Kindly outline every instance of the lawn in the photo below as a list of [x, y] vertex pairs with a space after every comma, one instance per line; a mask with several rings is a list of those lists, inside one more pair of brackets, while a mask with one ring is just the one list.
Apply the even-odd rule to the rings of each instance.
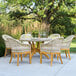
[[71, 52], [75, 52], [76, 54], [76, 39], [72, 39], [74, 40], [72, 41], [70, 50]]

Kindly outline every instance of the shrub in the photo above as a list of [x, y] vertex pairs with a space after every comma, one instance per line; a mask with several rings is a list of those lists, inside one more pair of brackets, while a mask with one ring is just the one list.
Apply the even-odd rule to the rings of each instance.
[[37, 30], [33, 30], [35, 31], [32, 31], [32, 36], [34, 37], [38, 37], [39, 33]]
[[18, 31], [17, 34], [12, 34], [12, 38], [13, 36], [14, 38], [19, 39], [21, 35], [20, 31], [19, 33]]
[[55, 33], [60, 33], [58, 34], [65, 35], [63, 34], [67, 31], [65, 31], [65, 26], [59, 25], [60, 24], [56, 25], [53, 29], [54, 34]]
[[5, 50], [5, 46], [3, 38], [2, 40], [2, 35], [0, 35], [0, 57], [3, 56], [4, 56]]

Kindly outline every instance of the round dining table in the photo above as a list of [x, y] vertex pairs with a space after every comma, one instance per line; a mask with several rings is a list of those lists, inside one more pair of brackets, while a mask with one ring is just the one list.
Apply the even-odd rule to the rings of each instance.
[[[53, 39], [49, 38], [26, 38], [24, 39], [19, 40], [22, 42], [26, 41], [30, 43], [28, 44], [31, 44], [31, 49], [32, 57], [35, 53], [36, 55], [36, 52], [40, 53], [40, 47], [38, 48], [39, 47], [35, 48], [35, 42], [38, 42], [38, 46], [41, 45], [39, 44], [43, 42], [47, 42]], [[45, 55], [49, 60], [49, 55], [48, 57], [47, 53], [42, 54]]]

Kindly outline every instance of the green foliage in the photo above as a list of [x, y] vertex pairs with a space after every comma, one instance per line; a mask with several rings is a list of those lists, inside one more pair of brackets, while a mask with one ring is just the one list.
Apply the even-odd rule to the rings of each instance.
[[[3, 41], [2, 38], [0, 37], [0, 58], [1, 56], [4, 56], [4, 53], [5, 53], [5, 45], [4, 42], [2, 42]], [[2, 40], [2, 41], [1, 40]]]
[[37, 30], [33, 30], [35, 31], [32, 31], [32, 36], [34, 37], [38, 37], [39, 33]]
[[40, 10], [39, 12], [38, 10], [38, 15], [43, 16], [44, 14], [44, 10]]
[[[68, 7], [70, 8], [68, 8], [63, 2], [63, 4], [60, 8], [57, 13], [51, 20], [52, 20], [51, 25], [53, 29], [54, 27], [54, 31], [52, 28], [53, 32], [54, 32], [55, 29], [56, 31], [56, 26], [59, 25], [64, 26], [65, 27], [64, 32], [65, 36], [66, 35], [74, 34], [74, 29], [76, 26], [76, 20], [75, 17], [74, 19], [75, 15], [73, 11], [75, 8]], [[72, 13], [71, 14], [71, 12], [72, 12]]]
[[[51, 27], [47, 29], [46, 27], [44, 31], [47, 32], [49, 29], [49, 34], [52, 33], [60, 33], [60, 34], [65, 36], [68, 35], [72, 34], [76, 34], [76, 8], [75, 4], [76, 4], [75, 0], [1, 0], [0, 5], [0, 34], [1, 34], [0, 36], [2, 35], [2, 33], [6, 33], [11, 35], [11, 31], [13, 27], [14, 28], [18, 26], [22, 26], [22, 34], [26, 33], [25, 32], [25, 28], [27, 33], [28, 31], [29, 27], [30, 29], [32, 33], [32, 34], [34, 37], [38, 37], [39, 31], [35, 30], [36, 31], [31, 30], [33, 28], [30, 28], [30, 27], [31, 26], [33, 21], [38, 21], [42, 23], [42, 22], [46, 24], [43, 25], [47, 24], [49, 24], [45, 26], [48, 27], [50, 26]], [[4, 42], [1, 37], [0, 37], [0, 56], [2, 56], [4, 54], [4, 50], [5, 46], [4, 47]], [[15, 34], [12, 34], [13, 37], [19, 39], [20, 35], [21, 35], [20, 31], [17, 31], [17, 34], [13, 35]], [[31, 22], [25, 20], [30, 19]], [[42, 27], [41, 29], [43, 30]], [[32, 13], [32, 17], [31, 15]], [[2, 49], [3, 51], [1, 51]]]
[[2, 35], [3, 33], [1, 29], [0, 30], [0, 57], [3, 56], [4, 56], [5, 50], [5, 46], [3, 38], [2, 40]]
[[21, 19], [23, 15], [24, 17], [25, 13], [21, 12], [18, 10], [14, 11], [9, 12], [10, 18], [15, 19]]
[[25, 34], [25, 26], [23, 26], [22, 33], [23, 34]]
[[72, 39], [74, 40], [72, 41], [70, 51], [76, 53], [76, 39]]
[[74, 33], [76, 34], [76, 26], [74, 29]]
[[59, 25], [60, 24], [56, 25], [53, 29], [54, 34], [55, 33], [60, 33], [58, 34], [64, 35], [64, 34], [66, 30], [65, 31], [65, 26]]
[[[59, 29], [63, 28], [64, 30], [64, 34], [68, 34], [66, 35], [73, 34], [74, 32], [75, 24], [71, 23], [74, 21], [75, 23], [75, 21], [70, 19], [73, 17], [75, 17], [76, 8], [75, 4], [75, 0], [67, 0], [63, 1], [65, 0], [60, 1], [56, 0], [53, 2], [54, 1], [44, 0], [45, 1], [41, 0], [12, 0], [14, 1], [10, 0], [4, 0], [3, 2], [2, 0], [0, 4], [2, 5], [0, 7], [2, 8], [3, 6], [10, 11], [8, 14], [8, 16], [4, 15], [6, 16], [3, 20], [2, 18], [0, 19], [3, 24], [6, 25], [10, 26], [10, 28], [14, 26], [16, 26], [20, 24], [21, 25], [23, 25], [23, 20], [27, 19], [28, 18], [27, 14], [28, 15], [32, 13], [35, 15], [33, 16], [35, 20], [37, 20], [41, 22], [45, 22], [51, 25], [52, 28], [55, 28], [53, 29], [52, 32], [56, 32], [57, 31], [53, 31], [54, 30], [57, 28], [61, 28]], [[23, 34], [24, 32], [24, 26], [23, 28]], [[64, 26], [65, 28], [62, 27]]]
[[18, 32], [18, 33], [14, 35], [13, 33], [12, 36], [13, 37], [17, 39], [19, 39], [21, 35], [19, 31]]

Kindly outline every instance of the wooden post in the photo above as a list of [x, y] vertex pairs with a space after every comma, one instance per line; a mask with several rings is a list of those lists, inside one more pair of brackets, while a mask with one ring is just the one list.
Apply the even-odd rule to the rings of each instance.
[[67, 50], [65, 50], [66, 57], [67, 59]]
[[17, 66], [19, 66], [19, 54], [17, 54]]
[[7, 47], [5, 50], [5, 55], [3, 56], [6, 56], [7, 52]]
[[29, 54], [29, 62], [31, 65], [31, 51]]
[[21, 63], [22, 61], [22, 53], [21, 55]]
[[40, 53], [40, 64], [42, 64], [42, 53]]
[[9, 63], [11, 63], [12, 59], [12, 51], [11, 53], [11, 57]]
[[52, 67], [53, 57], [53, 53], [51, 53], [51, 65]]
[[68, 50], [68, 55], [70, 60], [71, 60], [69, 48]]
[[62, 64], [63, 64], [62, 59], [60, 53], [59, 55], [61, 63]]

